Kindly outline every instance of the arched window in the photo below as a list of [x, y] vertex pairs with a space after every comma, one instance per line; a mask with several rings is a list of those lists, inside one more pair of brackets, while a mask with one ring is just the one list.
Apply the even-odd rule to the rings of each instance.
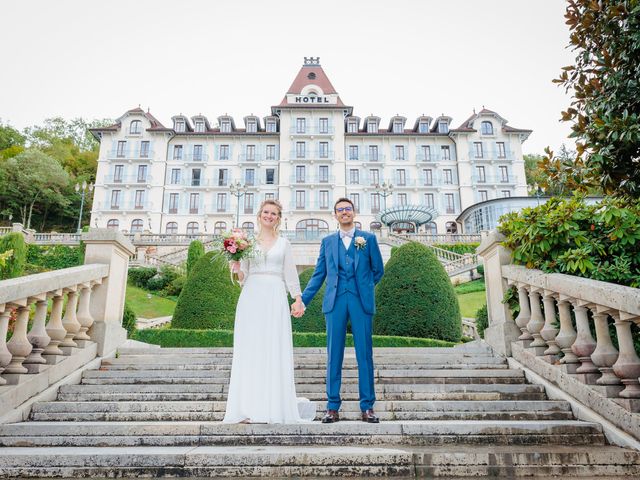
[[107, 223], [107, 228], [118, 229], [119, 227], [119, 220], [117, 219], [110, 219]]
[[219, 221], [214, 224], [214, 234], [222, 234], [227, 228], [226, 222], [222, 221]]
[[493, 126], [491, 122], [489, 121], [482, 121], [481, 126], [481, 133], [484, 135], [493, 135]]
[[189, 222], [187, 225], [187, 234], [194, 235], [192, 234], [197, 234], [199, 231], [199, 226], [198, 222]]
[[456, 234], [457, 232], [457, 223], [455, 222], [450, 221], [445, 224], [446, 232], [448, 234]]
[[392, 225], [392, 228], [393, 232], [400, 233], [415, 233], [415, 226], [413, 223], [409, 222], [397, 222]]
[[178, 226], [177, 222], [168, 222], [166, 225], [166, 234], [177, 234], [178, 232]]
[[131, 233], [142, 232], [144, 225], [143, 220], [141, 219], [134, 219], [131, 224]]
[[437, 233], [437, 226], [435, 222], [431, 222], [427, 224], [426, 223], [425, 228], [426, 234], [431, 235], [436, 235]]
[[380, 222], [371, 222], [370, 225], [370, 231], [372, 231], [381, 230], [382, 226]]
[[303, 220], [297, 223], [296, 228], [296, 238], [303, 239], [309, 239], [318, 238], [320, 234], [324, 234], [329, 232], [329, 227], [326, 221], [318, 219], [306, 219], [308, 220]]
[[254, 230], [254, 223], [252, 222], [244, 222], [242, 225], [242, 229], [246, 232], [253, 232]]
[[142, 130], [142, 122], [139, 120], [135, 120], [131, 121], [130, 126], [129, 133], [132, 134], [140, 134]]
[[355, 221], [354, 224], [356, 229], [362, 230], [362, 226], [361, 222]]

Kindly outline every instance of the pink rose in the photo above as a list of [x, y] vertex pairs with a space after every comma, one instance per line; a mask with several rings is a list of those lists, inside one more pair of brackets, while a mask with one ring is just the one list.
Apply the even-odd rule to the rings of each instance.
[[227, 249], [230, 253], [235, 254], [237, 250], [236, 246], [234, 245], [229, 245], [227, 248]]

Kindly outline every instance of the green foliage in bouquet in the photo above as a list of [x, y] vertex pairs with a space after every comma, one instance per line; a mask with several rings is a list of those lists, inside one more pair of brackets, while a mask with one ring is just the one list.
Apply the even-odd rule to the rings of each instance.
[[503, 244], [511, 250], [514, 263], [551, 273], [562, 273], [634, 287], [640, 287], [640, 201], [636, 199], [613, 197], [607, 197], [597, 204], [588, 205], [582, 196], [577, 195], [569, 199], [553, 198], [544, 204], [534, 208], [526, 208], [519, 212], [512, 212], [502, 217], [499, 230], [506, 238]]
[[194, 266], [179, 296], [172, 321], [172, 327], [186, 329], [233, 329], [235, 310], [241, 287], [231, 282], [227, 260], [221, 255], [215, 255], [213, 251], [201, 256]]
[[374, 322], [374, 334], [381, 335], [408, 336], [444, 340], [456, 342], [460, 340], [461, 332], [461, 318], [458, 301], [449, 277], [433, 252], [426, 246], [416, 242], [411, 242], [397, 248], [387, 263], [385, 269], [385, 273], [376, 290], [377, 311]]

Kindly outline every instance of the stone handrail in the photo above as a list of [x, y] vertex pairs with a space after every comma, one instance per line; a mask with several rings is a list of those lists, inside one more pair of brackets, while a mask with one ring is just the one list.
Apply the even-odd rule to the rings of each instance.
[[[86, 244], [85, 265], [0, 281], [0, 385], [12, 385], [16, 392], [0, 391], [0, 411], [5, 412], [39, 392], [69, 373], [69, 365], [74, 369], [100, 355], [111, 352], [126, 339], [126, 331], [121, 327], [129, 256], [133, 254], [133, 247], [119, 232], [96, 229], [82, 236]], [[11, 337], [7, 338], [10, 319], [13, 323]], [[33, 383], [27, 377], [36, 377], [43, 376]], [[74, 358], [82, 359], [80, 365]]]
[[415, 241], [426, 244], [439, 244], [462, 243], [473, 243], [481, 241], [481, 235], [477, 234], [422, 234], [396, 234], [399, 236]]
[[[489, 326], [485, 332], [485, 340], [500, 353], [517, 357], [516, 353], [543, 361], [548, 366], [536, 373], [550, 375], [558, 384], [566, 381], [558, 379], [567, 377], [586, 385], [593, 393], [611, 401], [630, 412], [640, 412], [640, 358], [635, 348], [632, 333], [632, 324], [640, 325], [640, 289], [558, 273], [548, 273], [511, 264], [511, 252], [499, 243], [505, 238], [493, 231], [477, 249], [484, 259]], [[502, 301], [511, 286], [516, 289], [520, 312], [513, 320], [509, 307]], [[635, 418], [634, 434], [640, 437], [640, 418]], [[611, 406], [603, 407], [606, 403], [594, 402], [595, 408], [611, 411]], [[593, 402], [593, 395], [582, 394], [586, 402]]]

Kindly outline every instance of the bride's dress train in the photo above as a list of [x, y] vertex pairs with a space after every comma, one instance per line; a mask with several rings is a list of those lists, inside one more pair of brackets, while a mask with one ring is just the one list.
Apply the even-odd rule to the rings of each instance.
[[285, 288], [294, 296], [300, 295], [300, 287], [289, 241], [281, 236], [267, 252], [258, 251], [258, 255], [250, 260], [241, 262], [241, 268], [245, 276], [242, 291], [237, 305], [234, 332], [233, 360], [224, 423], [250, 422], [255, 423], [297, 423], [314, 420], [316, 412], [316, 404], [305, 399], [296, 397], [294, 371], [293, 349], [290, 311]]

